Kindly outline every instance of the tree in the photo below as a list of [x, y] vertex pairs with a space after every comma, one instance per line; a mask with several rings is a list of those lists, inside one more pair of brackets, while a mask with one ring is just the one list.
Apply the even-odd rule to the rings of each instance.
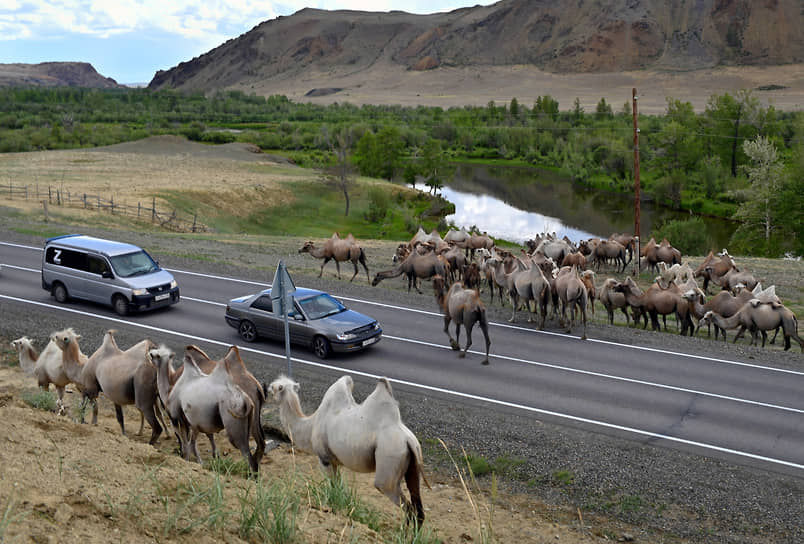
[[725, 164], [730, 164], [732, 177], [737, 177], [740, 146], [740, 142], [749, 139], [753, 139], [757, 134], [755, 123], [759, 117], [760, 107], [758, 99], [752, 95], [750, 91], [742, 90], [734, 97], [727, 93], [710, 97], [705, 110], [708, 131], [713, 136], [710, 140], [710, 146], [721, 158]]
[[391, 180], [399, 168], [404, 150], [404, 142], [398, 129], [393, 126], [385, 126], [376, 135], [370, 131], [366, 131], [357, 143], [356, 149], [352, 160], [358, 168], [359, 172], [363, 175]]
[[334, 181], [342, 191], [345, 199], [345, 216], [349, 216], [350, 204], [350, 199], [349, 190], [354, 183], [354, 179], [350, 157], [351, 140], [352, 134], [348, 129], [343, 129], [331, 136], [326, 126], [322, 128], [322, 136], [329, 144], [330, 149], [335, 157], [335, 164], [331, 165], [325, 169], [327, 178]]
[[430, 189], [431, 194], [435, 195], [438, 190], [442, 188], [444, 179], [449, 175], [450, 171], [445, 154], [442, 149], [440, 140], [430, 138], [424, 145], [421, 152], [421, 157], [419, 165], [419, 172], [424, 177], [425, 183]]
[[601, 98], [596, 107], [596, 118], [601, 119], [613, 116], [613, 112], [610, 104], [606, 102], [605, 98]]
[[754, 247], [753, 250], [767, 255], [772, 251], [771, 239], [775, 229], [776, 219], [776, 209], [778, 208], [780, 191], [783, 184], [783, 166], [779, 160], [775, 146], [765, 137], [759, 137], [755, 140], [743, 142], [743, 150], [750, 160], [750, 164], [744, 166], [751, 186], [751, 198], [741, 205], [735, 216], [741, 223], [737, 232], [746, 242], [762, 240], [761, 247]]

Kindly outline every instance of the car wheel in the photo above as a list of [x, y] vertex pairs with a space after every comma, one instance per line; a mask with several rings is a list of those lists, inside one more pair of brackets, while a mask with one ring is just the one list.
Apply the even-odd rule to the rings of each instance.
[[118, 295], [113, 298], [112, 305], [114, 310], [118, 315], [123, 316], [127, 316], [129, 312], [129, 308], [128, 301], [122, 295]]
[[238, 332], [240, 337], [246, 342], [254, 342], [257, 337], [257, 333], [255, 325], [251, 321], [243, 320], [240, 324], [238, 328]]
[[318, 358], [325, 359], [331, 354], [331, 348], [329, 342], [325, 337], [321, 336], [315, 336], [312, 342], [312, 347], [313, 351]]
[[56, 301], [60, 303], [64, 303], [68, 301], [69, 297], [66, 287], [60, 283], [55, 283], [52, 290], [52, 293]]

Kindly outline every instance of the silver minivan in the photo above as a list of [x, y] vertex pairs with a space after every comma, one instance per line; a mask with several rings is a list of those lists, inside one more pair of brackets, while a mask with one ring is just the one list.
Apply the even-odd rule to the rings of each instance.
[[117, 315], [125, 315], [133, 311], [143, 311], [179, 303], [180, 295], [177, 282], [169, 272], [160, 268], [158, 264], [147, 252], [135, 245], [77, 234], [72, 234], [46, 239], [42, 264], [42, 287], [50, 292], [58, 302], [63, 303], [72, 298], [86, 300], [112, 306]]

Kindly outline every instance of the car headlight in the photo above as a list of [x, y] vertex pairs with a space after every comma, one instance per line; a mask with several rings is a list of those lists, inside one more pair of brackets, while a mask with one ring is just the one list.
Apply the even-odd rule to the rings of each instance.
[[375, 331], [380, 329], [380, 323], [375, 321], [374, 325], [374, 329]]
[[173, 289], [177, 287], [178, 285], [176, 279], [172, 280], [170, 284], [170, 288]]
[[336, 339], [343, 341], [348, 341], [354, 339], [358, 335], [356, 335], [352, 333], [341, 333], [336, 335]]
[[142, 296], [147, 294], [147, 289], [141, 288], [143, 289], [133, 289], [132, 291], [132, 295], [138, 296]]

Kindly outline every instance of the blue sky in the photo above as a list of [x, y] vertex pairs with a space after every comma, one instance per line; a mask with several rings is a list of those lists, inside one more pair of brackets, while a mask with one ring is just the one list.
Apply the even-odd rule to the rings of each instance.
[[149, 82], [157, 70], [164, 70], [204, 53], [230, 39], [238, 36], [264, 21], [291, 14], [306, 7], [331, 10], [346, 9], [369, 11], [403, 10], [412, 13], [433, 13], [481, 4], [486, 5], [494, 3], [462, 0], [304, 0], [265, 1], [256, 0], [0, 0], [0, 63], [35, 63], [51, 61], [81, 61], [91, 63], [100, 74], [125, 84]]

